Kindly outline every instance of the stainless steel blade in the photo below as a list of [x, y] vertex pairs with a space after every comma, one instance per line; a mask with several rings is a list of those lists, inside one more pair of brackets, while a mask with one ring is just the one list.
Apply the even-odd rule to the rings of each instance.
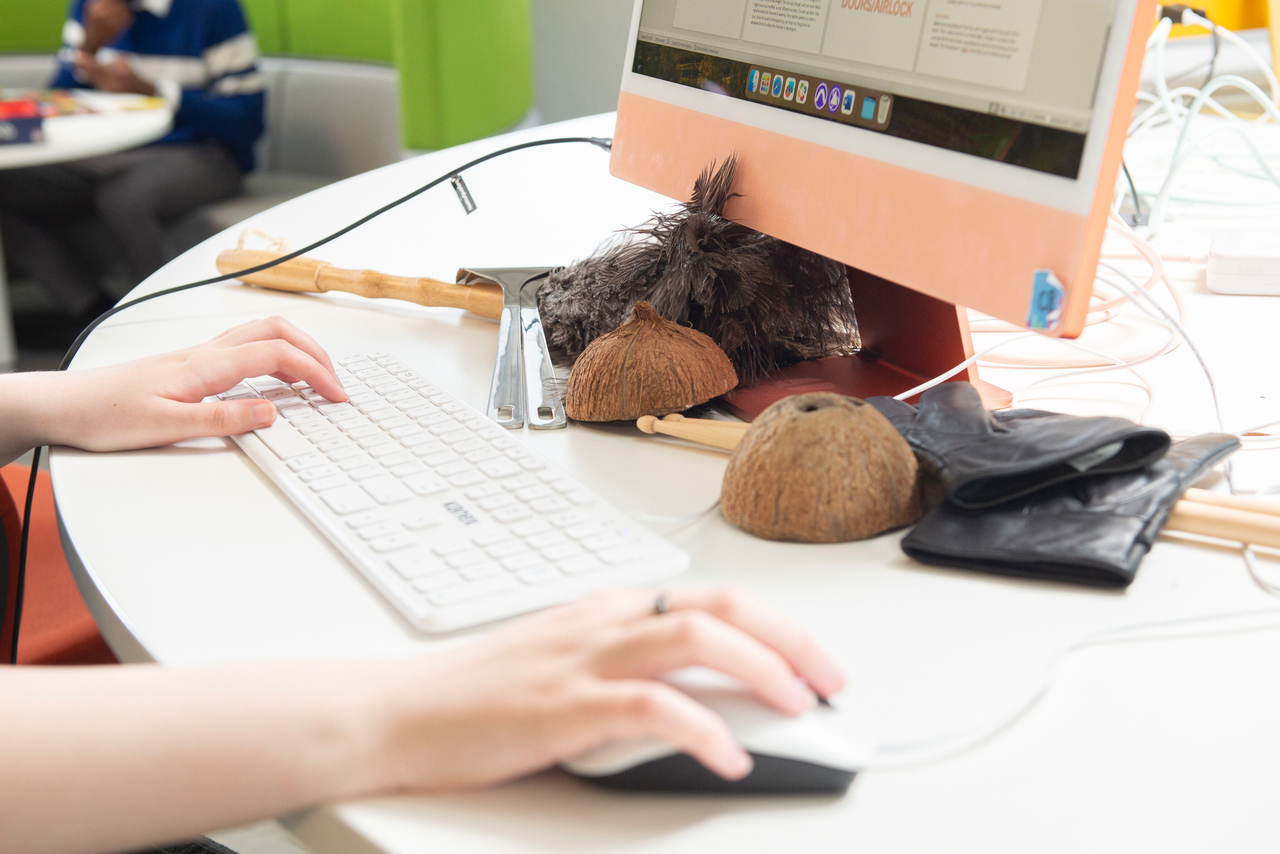
[[520, 312], [523, 344], [522, 352], [526, 398], [526, 415], [530, 429], [541, 430], [561, 429], [567, 426], [563, 397], [557, 387], [556, 377], [538, 307], [538, 294], [550, 271], [531, 279], [521, 289]]

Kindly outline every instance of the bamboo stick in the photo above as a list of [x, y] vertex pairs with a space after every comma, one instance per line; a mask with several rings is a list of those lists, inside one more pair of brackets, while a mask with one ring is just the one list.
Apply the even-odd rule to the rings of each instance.
[[1208, 536], [1231, 541], [1271, 547], [1280, 548], [1280, 516], [1245, 511], [1217, 505], [1184, 500], [1177, 503], [1170, 513], [1167, 529]]
[[[503, 295], [500, 287], [488, 284], [460, 285], [427, 278], [409, 278], [393, 276], [369, 270], [347, 270], [304, 256], [239, 280], [248, 284], [280, 291], [322, 293], [329, 291], [341, 291], [365, 297], [398, 299], [425, 306], [461, 308], [482, 317], [497, 319], [502, 315]], [[216, 261], [219, 271], [225, 275], [262, 265], [281, 257], [283, 253], [256, 250], [234, 249], [221, 252]]]
[[1249, 512], [1280, 516], [1280, 499], [1273, 497], [1243, 496], [1212, 492], [1201, 489], [1191, 488], [1185, 493], [1184, 500], [1203, 504], [1207, 504], [1230, 508]]

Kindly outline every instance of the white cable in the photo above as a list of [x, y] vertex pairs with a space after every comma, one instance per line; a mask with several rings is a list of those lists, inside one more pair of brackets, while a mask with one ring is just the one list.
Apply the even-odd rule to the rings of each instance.
[[947, 372], [907, 391], [895, 396], [895, 400], [905, 400], [939, 385], [945, 382], [968, 368], [993, 351], [1015, 341], [1037, 336], [1039, 333], [1027, 332], [996, 343], [962, 362], [954, 368]]
[[1234, 44], [1245, 52], [1245, 53], [1263, 73], [1267, 80], [1273, 104], [1280, 106], [1280, 83], [1270, 64], [1245, 40], [1230, 29], [1217, 25], [1188, 8], [1183, 11], [1182, 22], [1184, 26], [1198, 26], [1217, 33], [1221, 38]]
[[[953, 758], [983, 745], [1001, 734], [1026, 716], [1050, 690], [1063, 663], [1076, 652], [1091, 647], [1130, 642], [1158, 642], [1164, 640], [1179, 640], [1195, 636], [1191, 633], [1160, 636], [1145, 634], [1156, 630], [1213, 625], [1218, 622], [1280, 616], [1280, 609], [1268, 608], [1189, 618], [1180, 618], [1108, 628], [1088, 633], [1060, 649], [1050, 661], [1041, 677], [1015, 706], [996, 721], [970, 727], [953, 733], [903, 745], [887, 745], [877, 746], [871, 759], [862, 770], [888, 770], [921, 766]], [[1263, 624], [1224, 630], [1226, 634], [1280, 629], [1280, 620]]]

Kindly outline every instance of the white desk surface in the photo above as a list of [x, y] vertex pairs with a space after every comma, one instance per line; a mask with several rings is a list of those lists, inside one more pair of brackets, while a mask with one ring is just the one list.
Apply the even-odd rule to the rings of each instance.
[[89, 92], [84, 95], [92, 100], [92, 106], [101, 110], [97, 113], [52, 117], [43, 122], [44, 142], [0, 146], [0, 170], [66, 162], [127, 150], [149, 143], [166, 135], [172, 127], [173, 112], [167, 107], [122, 110], [123, 106], [137, 101], [140, 96]]
[[[1275, 850], [1280, 768], [1280, 630], [1102, 647], [1068, 658], [1047, 696], [1030, 714], [977, 750], [919, 769], [863, 773], [844, 798], [750, 798], [638, 796], [597, 792], [554, 771], [485, 792], [439, 797], [402, 797], [316, 808], [287, 822], [316, 852], [636, 852], [779, 851], [1182, 852]], [[1133, 586], [1122, 594], [916, 566], [900, 553], [897, 534], [867, 542], [829, 546], [785, 545], [754, 540], [717, 518], [674, 538], [693, 554], [686, 582], [741, 584], [805, 625], [847, 670], [850, 688], [842, 699], [877, 744], [912, 743], [999, 719], [1037, 682], [1057, 650], [1089, 631], [1123, 624], [1279, 606], [1249, 582], [1236, 550], [1166, 536], [1156, 545]], [[82, 588], [109, 641], [123, 658], [178, 664], [328, 656], [398, 656], [430, 651], [446, 643], [414, 633], [229, 441], [203, 440], [163, 449], [105, 456], [58, 449], [51, 459], [55, 492]], [[314, 254], [341, 266], [450, 279], [457, 267], [568, 263], [668, 201], [610, 178], [606, 154], [586, 145], [541, 149], [504, 158], [466, 174], [479, 211], [467, 218], [447, 185]], [[249, 319], [279, 313], [315, 335], [333, 354], [389, 350], [479, 408], [486, 403], [497, 325], [458, 312], [334, 295], [313, 298], [222, 284], [147, 304], [112, 320], [90, 338], [75, 367], [99, 365], [189, 345]], [[628, 427], [572, 425], [564, 431], [522, 434], [530, 445], [627, 510], [677, 516], [701, 511], [716, 499], [726, 456], [649, 438]], [[1195, 281], [1179, 283], [1189, 304], [1188, 325], [1210, 356], [1234, 427], [1280, 416], [1273, 341], [1280, 301], [1214, 297]], [[247, 223], [301, 246], [487, 150], [528, 137], [610, 133], [611, 115], [521, 133], [407, 161], [328, 187], [267, 212]], [[1213, 428], [1204, 385], [1184, 348], [1143, 369], [1159, 392], [1147, 421], [1187, 434]], [[228, 233], [191, 250], [144, 283], [140, 293], [213, 275], [215, 253], [236, 243]], [[1158, 332], [1123, 320], [1091, 333], [1095, 345], [1134, 348]], [[1250, 452], [1238, 462], [1244, 481], [1280, 482], [1279, 452]], [[986, 378], [1017, 388], [1038, 373], [987, 371]], [[1180, 248], [1202, 238], [1169, 232]]]

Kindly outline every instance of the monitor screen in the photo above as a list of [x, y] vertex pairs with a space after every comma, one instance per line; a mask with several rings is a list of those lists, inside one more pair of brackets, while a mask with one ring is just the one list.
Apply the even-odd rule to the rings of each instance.
[[1116, 4], [1110, 0], [809, 0], [644, 0], [631, 71], [638, 74], [890, 136], [1071, 179], [1079, 177]]

